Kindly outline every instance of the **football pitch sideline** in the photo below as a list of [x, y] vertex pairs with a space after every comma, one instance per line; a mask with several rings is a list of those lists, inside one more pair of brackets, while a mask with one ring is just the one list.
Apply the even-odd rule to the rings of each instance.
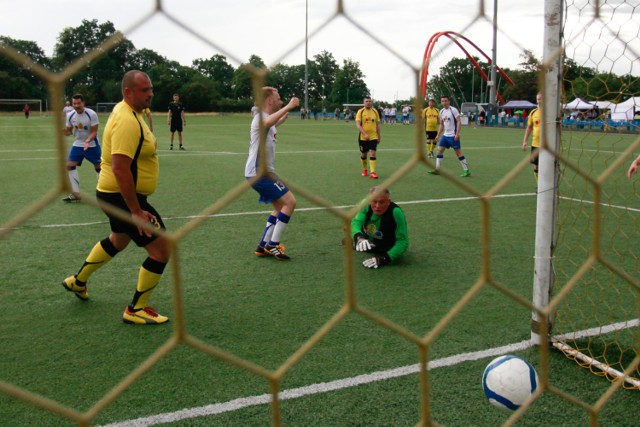
[[[92, 299], [84, 304], [62, 290], [58, 282], [78, 269], [90, 247], [109, 232], [105, 214], [84, 203], [65, 205], [59, 198], [0, 238], [2, 261], [0, 380], [85, 412], [172, 336], [173, 323], [152, 329], [122, 325], [120, 315], [135, 285], [135, 274], [145, 254], [131, 247], [91, 278]], [[252, 255], [269, 211], [250, 189], [207, 218], [181, 240], [178, 250], [187, 333], [209, 344], [270, 370], [276, 370], [343, 306], [345, 295], [345, 262], [342, 223], [331, 211], [298, 195], [298, 208], [283, 238], [293, 262], [278, 263]], [[484, 214], [478, 196], [489, 190], [529, 154], [521, 151], [523, 129], [462, 128], [462, 145], [473, 175], [464, 181], [473, 191], [443, 176], [427, 175], [427, 165], [416, 165], [391, 187], [392, 198], [406, 211], [411, 243], [402, 262], [376, 271], [363, 269], [357, 253], [353, 257], [358, 304], [416, 335], [426, 336], [476, 282], [482, 265], [483, 236], [479, 224]], [[285, 377], [282, 386], [283, 425], [415, 425], [419, 419], [418, 353], [413, 342], [353, 312], [324, 337]], [[102, 411], [94, 423], [104, 425], [149, 418], [166, 425], [269, 425], [271, 409], [261, 401], [269, 390], [265, 379], [184, 345], [173, 350]], [[533, 347], [504, 347], [529, 341], [531, 312], [487, 285], [444, 329], [428, 353], [436, 368], [429, 375], [434, 420], [446, 425], [498, 425], [509, 416], [488, 405], [482, 394], [480, 376], [494, 349], [508, 349], [536, 364], [538, 353]], [[361, 177], [354, 123], [290, 120], [278, 130], [276, 170], [287, 180], [346, 210], [363, 200], [372, 185], [381, 184], [410, 160], [416, 148], [413, 126], [383, 126], [378, 162], [379, 181]], [[186, 152], [168, 151], [168, 129], [156, 129], [161, 168], [159, 189], [151, 198], [172, 233], [186, 226], [242, 182], [248, 144], [249, 115], [192, 117], [184, 134]], [[17, 117], [0, 117], [0, 176], [3, 192], [0, 216], [4, 224], [51, 191], [58, 177], [51, 128], [46, 118], [27, 123]], [[493, 278], [529, 300], [532, 289], [536, 184], [530, 167], [525, 168], [490, 201], [490, 252]], [[572, 386], [583, 399], [601, 395], [609, 382], [599, 381], [558, 354], [552, 354], [552, 380], [563, 387]], [[10, 425], [71, 425], [70, 421], [0, 393], [0, 423]], [[525, 426], [552, 419], [562, 425], [582, 425], [587, 421], [583, 410], [546, 393], [523, 419]], [[629, 420], [622, 415], [638, 404], [629, 394], [618, 393], [605, 411], [613, 426]], [[172, 272], [168, 271], [150, 303], [173, 317]], [[81, 190], [91, 198], [96, 178], [89, 164], [80, 168]], [[445, 153], [444, 168], [457, 176], [461, 167], [452, 152]]]

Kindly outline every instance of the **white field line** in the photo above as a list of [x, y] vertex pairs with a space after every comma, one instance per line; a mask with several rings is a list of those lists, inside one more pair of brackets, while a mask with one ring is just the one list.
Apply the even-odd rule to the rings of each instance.
[[[258, 395], [235, 399], [227, 402], [187, 409], [109, 424], [101, 427], [144, 427], [190, 419], [198, 417], [216, 415], [253, 406], [268, 404], [271, 400], [271, 394]], [[383, 371], [379, 371], [334, 381], [319, 383], [311, 385], [282, 391], [278, 395], [280, 400], [288, 400], [316, 394], [325, 393], [410, 375], [417, 374], [420, 368], [418, 364]], [[428, 369], [433, 369], [457, 365], [457, 364], [524, 350], [533, 346], [533, 342], [530, 340], [491, 349], [461, 354], [431, 361], [428, 365]]]
[[[174, 158], [183, 157], [196, 156], [200, 157], [204, 155], [213, 156], [237, 156], [235, 155], [247, 156], [247, 151], [236, 152], [230, 151], [189, 151], [172, 154], [167, 153], [170, 150], [160, 150], [162, 161]], [[283, 155], [291, 155], [322, 154], [345, 153], [353, 153], [356, 149], [344, 149], [340, 150], [299, 150], [285, 151], [287, 150], [278, 151], [278, 156]], [[0, 158], [0, 161], [23, 161], [46, 160], [57, 160], [57, 157], [28, 157], [26, 158]], [[5, 153], [20, 153], [43, 152], [55, 152], [55, 149], [36, 149], [32, 150], [0, 150], [0, 154]], [[465, 147], [465, 150], [485, 150], [496, 149], [503, 150], [509, 148], [520, 148], [517, 146], [496, 146], [494, 147]], [[385, 148], [385, 152], [410, 152], [415, 151], [415, 148]]]
[[[271, 394], [264, 394], [235, 399], [226, 402], [185, 409], [167, 413], [109, 424], [101, 427], [146, 427], [206, 416], [210, 416], [234, 411], [253, 406], [269, 404], [271, 400]], [[330, 392], [419, 373], [420, 368], [419, 364], [415, 364], [387, 370], [374, 372], [343, 379], [315, 384], [282, 391], [278, 396], [281, 401], [317, 394]], [[461, 363], [523, 351], [536, 345], [531, 339], [490, 349], [460, 354], [431, 361], [427, 366], [429, 370], [457, 365]], [[587, 337], [640, 325], [638, 318], [628, 321], [580, 331], [565, 335], [575, 337]]]
[[[203, 155], [216, 156], [239, 155], [246, 156], [248, 152], [244, 150], [240, 152], [228, 151], [186, 151], [175, 155], [171, 154], [167, 154], [167, 157], [161, 157], [165, 159], [190, 156], [201, 156]], [[346, 152], [351, 154], [355, 149], [343, 149], [341, 150], [306, 150], [278, 151], [278, 155], [291, 154], [321, 154], [342, 153]], [[464, 151], [488, 150], [520, 149], [520, 145], [505, 145], [481, 147], [467, 146]], [[4, 153], [23, 153], [48, 152], [55, 153], [55, 149], [51, 148], [49, 149], [10, 149], [0, 150], [0, 155]], [[48, 157], [34, 158], [0, 158], [0, 161], [22, 161], [45, 160], [56, 160], [58, 157]], [[394, 152], [408, 152], [415, 151], [415, 148], [389, 148], [385, 147], [383, 151]], [[579, 151], [589, 152], [593, 152], [618, 155], [623, 153], [607, 150], [582, 149]], [[167, 153], [170, 150], [160, 149], [161, 154]], [[571, 151], [576, 151], [576, 149], [571, 149]]]
[[[636, 208], [633, 208], [625, 206], [617, 205], [613, 205], [602, 203], [599, 205], [609, 207], [616, 209], [625, 210], [633, 212], [640, 212], [640, 209]], [[568, 197], [560, 196], [560, 199], [576, 202], [580, 203], [591, 204], [595, 204], [595, 202], [589, 200], [585, 200], [573, 198]]]
[[[402, 205], [451, 202], [477, 200], [479, 197], [468, 197], [450, 198], [396, 202], [397, 204]], [[90, 226], [107, 223], [108, 220], [101, 221], [80, 223], [60, 224], [47, 224], [35, 226], [29, 226], [29, 228], [54, 228]], [[272, 211], [261, 211], [239, 212], [214, 214], [205, 217], [209, 218], [232, 217], [250, 215], [267, 215]], [[535, 196], [535, 193], [515, 193], [513, 194], [497, 195], [492, 198], [505, 198], [518, 197]], [[196, 215], [187, 215], [189, 216], [167, 217], [162, 217], [164, 221], [200, 218], [202, 216]], [[308, 208], [297, 208], [295, 212], [305, 212], [325, 210], [328, 208], [322, 207], [310, 207]], [[342, 206], [335, 206], [335, 208], [342, 209], [348, 209], [353, 207], [353, 205], [344, 205]], [[19, 227], [15, 229], [28, 228], [26, 227]]]

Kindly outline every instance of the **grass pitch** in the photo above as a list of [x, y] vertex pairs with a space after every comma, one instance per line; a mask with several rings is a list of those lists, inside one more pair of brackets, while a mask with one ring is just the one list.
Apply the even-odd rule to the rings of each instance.
[[[147, 254], [133, 245], [90, 278], [90, 301], [83, 303], [60, 287], [61, 279], [76, 272], [94, 243], [109, 234], [105, 214], [84, 203], [65, 205], [59, 198], [0, 238], [1, 269], [0, 380], [84, 413], [172, 336], [172, 324], [149, 328], [122, 324], [121, 314], [134, 292], [138, 268]], [[492, 278], [528, 300], [532, 296], [536, 185], [530, 165], [520, 171], [498, 193], [484, 213], [476, 196], [489, 191], [529, 154], [521, 152], [523, 129], [463, 128], [461, 144], [473, 175], [462, 181], [427, 174], [428, 167], [420, 163], [391, 187], [392, 199], [401, 205], [407, 217], [411, 243], [407, 255], [397, 264], [378, 270], [362, 269], [360, 253], [353, 255], [358, 303], [418, 336], [426, 336], [478, 279], [482, 265], [482, 242], [488, 238]], [[340, 309], [345, 299], [345, 273], [342, 222], [331, 212], [298, 195], [298, 207], [283, 237], [291, 263], [258, 258], [253, 254], [270, 208], [257, 202], [257, 194], [249, 189], [182, 239], [179, 251], [188, 334], [271, 371], [277, 369]], [[284, 376], [283, 390], [311, 387], [315, 392], [281, 402], [283, 426], [415, 426], [420, 419], [420, 388], [416, 373], [394, 376], [384, 374], [418, 363], [418, 350], [410, 341], [352, 312]], [[99, 414], [94, 423], [106, 424], [169, 413], [165, 426], [265, 426], [272, 422], [268, 404], [238, 405], [236, 399], [269, 393], [266, 380], [186, 346], [179, 346]], [[384, 125], [378, 153], [378, 181], [361, 177], [355, 124], [338, 121], [301, 121], [292, 117], [278, 131], [276, 169], [282, 177], [345, 210], [363, 200], [372, 185], [381, 183], [413, 159], [418, 131], [412, 126]], [[241, 183], [249, 144], [249, 115], [192, 116], [184, 133], [185, 151], [169, 151], [169, 128], [156, 124], [161, 170], [159, 189], [150, 199], [172, 232], [180, 229]], [[2, 188], [0, 219], [5, 225], [55, 187], [59, 177], [50, 117], [0, 116], [0, 181]], [[530, 311], [487, 285], [446, 327], [429, 350], [431, 361], [526, 341], [530, 334]], [[489, 357], [431, 370], [429, 384], [433, 420], [444, 425], [495, 426], [509, 416], [490, 406], [483, 397], [480, 378]], [[551, 384], [593, 404], [610, 385], [554, 353], [550, 361]], [[518, 425], [586, 425], [589, 418], [583, 410], [550, 393], [545, 393]], [[0, 425], [58, 426], [73, 425], [69, 420], [0, 392]], [[602, 410], [600, 425], [624, 425], [636, 417], [637, 392], [617, 392]], [[149, 302], [163, 314], [173, 317], [171, 266]], [[96, 181], [91, 164], [80, 167], [81, 190], [91, 197]], [[462, 169], [452, 151], [445, 152], [444, 169], [457, 176]], [[518, 353], [539, 367], [539, 352], [533, 347]], [[376, 380], [350, 387], [350, 379], [373, 373]], [[345, 380], [335, 391], [325, 392], [317, 384]], [[490, 215], [490, 234], [484, 237], [480, 225], [484, 215]], [[191, 409], [190, 416], [179, 420], [174, 412]], [[214, 413], [201, 409], [215, 404], [225, 409]], [[101, 132], [107, 119], [101, 116]]]

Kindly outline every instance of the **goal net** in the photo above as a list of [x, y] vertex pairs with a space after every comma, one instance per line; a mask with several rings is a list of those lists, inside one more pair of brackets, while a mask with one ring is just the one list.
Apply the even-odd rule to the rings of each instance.
[[[557, 204], [557, 241], [553, 258], [556, 277], [552, 297], [561, 296], [555, 315], [552, 342], [555, 347], [594, 373], [611, 379], [622, 378], [625, 388], [640, 388], [638, 316], [640, 265], [640, 181], [635, 176], [630, 183], [626, 175], [630, 163], [640, 151], [636, 111], [640, 111], [640, 67], [637, 59], [640, 55], [640, 45], [636, 36], [640, 30], [640, 9], [624, 2], [605, 0], [600, 2], [599, 14], [579, 0], [567, 0], [564, 11], [563, 45], [565, 54], [562, 78], [562, 127], [558, 166], [560, 175]], [[576, 58], [586, 58], [577, 63]]]
[[23, 112], [24, 105], [29, 105], [31, 113], [38, 113], [42, 116], [43, 111], [41, 99], [0, 99], [0, 112]]
[[108, 113], [112, 112], [113, 109], [117, 103], [111, 102], [98, 102], [96, 105], [96, 112], [99, 113]]

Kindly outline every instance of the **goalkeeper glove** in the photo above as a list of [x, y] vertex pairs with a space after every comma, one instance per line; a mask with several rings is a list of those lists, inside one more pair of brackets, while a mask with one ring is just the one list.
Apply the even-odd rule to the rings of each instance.
[[361, 252], [366, 252], [371, 250], [371, 249], [376, 246], [370, 242], [367, 238], [359, 237], [357, 240], [355, 247], [356, 251]]
[[374, 257], [367, 259], [363, 261], [363, 266], [367, 268], [374, 268], [376, 269], [390, 263], [390, 258], [386, 255], [382, 255], [378, 257]]
[[353, 249], [360, 252], [365, 251], [371, 250], [375, 245], [369, 242], [367, 236], [362, 233], [358, 233], [354, 235], [352, 241]]

